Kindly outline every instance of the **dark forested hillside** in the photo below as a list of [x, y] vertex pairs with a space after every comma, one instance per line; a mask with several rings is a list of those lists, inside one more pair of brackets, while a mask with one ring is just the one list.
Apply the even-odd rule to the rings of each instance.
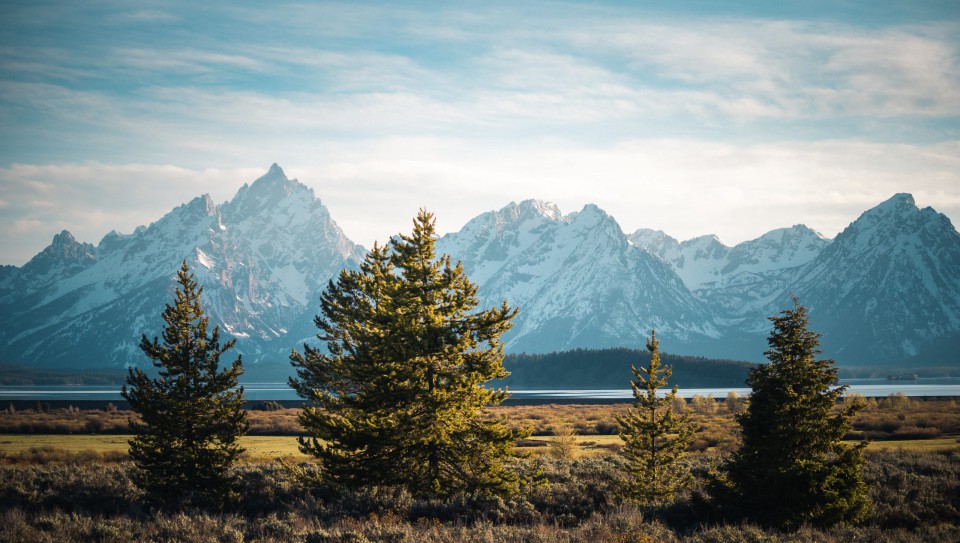
[[[640, 366], [649, 362], [650, 352], [623, 348], [612, 348], [599, 350], [581, 349], [545, 354], [512, 354], [505, 357], [504, 366], [512, 374], [500, 383], [519, 389], [534, 388], [600, 389], [613, 388], [629, 388], [631, 365]], [[677, 383], [681, 388], [730, 387], [743, 386], [749, 369], [755, 365], [745, 362], [666, 354], [661, 354], [662, 363], [672, 366], [673, 375], [669, 382], [671, 386]]]
[[12, 386], [46, 385], [119, 385], [123, 383], [127, 373], [126, 368], [106, 368], [83, 370], [64, 368], [38, 369], [23, 365], [0, 363], [0, 385]]

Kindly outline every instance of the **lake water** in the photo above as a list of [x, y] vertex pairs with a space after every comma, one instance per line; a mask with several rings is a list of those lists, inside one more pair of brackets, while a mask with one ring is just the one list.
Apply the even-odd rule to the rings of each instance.
[[[857, 393], [869, 397], [885, 397], [900, 391], [911, 397], [927, 397], [960, 396], [960, 378], [922, 378], [915, 380], [893, 381], [885, 379], [844, 379], [840, 383], [850, 386], [846, 393]], [[42, 386], [33, 385], [29, 386], [0, 386], [0, 400], [122, 400], [119, 386]], [[633, 397], [630, 389], [602, 389], [598, 390], [578, 389], [511, 389], [513, 401], [530, 400], [540, 402], [552, 400], [570, 402], [578, 400], [609, 401], [628, 401]], [[298, 400], [295, 392], [284, 382], [243, 383], [247, 400]], [[716, 398], [724, 398], [731, 390], [742, 396], [750, 395], [750, 388], [719, 387], [715, 388], [681, 388], [678, 395], [688, 398], [698, 395], [712, 395]]]

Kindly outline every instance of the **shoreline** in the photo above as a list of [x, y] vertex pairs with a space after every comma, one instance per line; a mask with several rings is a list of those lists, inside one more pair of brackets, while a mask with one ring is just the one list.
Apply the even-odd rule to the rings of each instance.
[[[38, 402], [46, 409], [59, 409], [74, 407], [83, 410], [106, 410], [111, 403], [119, 410], [130, 410], [129, 404], [126, 400], [106, 399], [4, 399], [0, 398], [0, 409], [12, 404], [16, 410], [30, 410], [35, 408]], [[633, 399], [627, 398], [596, 398], [574, 397], [539, 397], [537, 398], [509, 398], [499, 405], [504, 406], [531, 406], [556, 404], [561, 405], [598, 405], [631, 404]], [[304, 401], [300, 400], [281, 399], [277, 400], [261, 399], [254, 399], [245, 401], [243, 408], [249, 410], [257, 410], [258, 404], [272, 403], [277, 404], [285, 409], [298, 408], [303, 407]], [[909, 396], [912, 401], [941, 401], [960, 400], [960, 396]], [[884, 399], [889, 396], [863, 396], [879, 400]], [[726, 401], [726, 397], [714, 397], [715, 401], [722, 403]], [[691, 398], [684, 398], [688, 403]]]

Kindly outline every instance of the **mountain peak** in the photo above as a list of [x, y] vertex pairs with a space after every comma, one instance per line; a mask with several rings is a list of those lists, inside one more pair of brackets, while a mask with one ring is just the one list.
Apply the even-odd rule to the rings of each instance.
[[45, 254], [49, 256], [56, 256], [60, 258], [74, 259], [75, 258], [85, 258], [92, 255], [93, 250], [93, 246], [88, 243], [82, 243], [76, 240], [75, 238], [68, 230], [64, 229], [58, 234], [54, 235], [51, 244], [40, 254]]
[[295, 181], [288, 178], [283, 170], [277, 163], [273, 163], [267, 172], [250, 184], [253, 186], [272, 186], [278, 184], [285, 185]]
[[284, 181], [288, 180], [288, 179], [283, 170], [277, 163], [273, 163], [265, 174], [253, 182], [256, 183], [262, 180], [279, 180]]
[[533, 199], [528, 199], [520, 202], [512, 202], [499, 210], [478, 216], [474, 220], [489, 216], [494, 218], [499, 223], [517, 223], [532, 219], [536, 220], [545, 219], [553, 221], [559, 220], [563, 215], [554, 203]]
[[64, 229], [61, 233], [54, 235], [51, 245], [53, 247], [58, 247], [71, 246], [77, 244], [77, 240], [75, 238], [68, 230]]
[[243, 185], [233, 199], [225, 204], [224, 212], [235, 217], [242, 217], [257, 213], [260, 210], [269, 209], [279, 204], [279, 202], [293, 195], [310, 205], [316, 200], [313, 190], [294, 179], [288, 179], [281, 167], [274, 162], [269, 171], [249, 185]]
[[907, 193], [898, 193], [885, 201], [866, 211], [856, 220], [849, 225], [838, 237], [846, 239], [856, 238], [861, 240], [857, 243], [866, 243], [865, 239], [870, 236], [877, 235], [888, 237], [895, 231], [902, 235], [908, 235], [926, 228], [942, 229], [949, 232], [956, 232], [947, 217], [937, 212], [931, 207], [920, 209], [916, 204], [912, 195]]
[[830, 241], [819, 232], [803, 224], [796, 224], [790, 227], [780, 228], [772, 230], [762, 235], [754, 240], [744, 242], [740, 245], [747, 245], [765, 241], [774, 241], [779, 243], [788, 240], [803, 240], [817, 242], [817, 243]]
[[898, 205], [906, 205], [906, 204], [914, 206], [916, 205], [912, 194], [908, 193], [897, 193], [881, 205], [884, 205], [894, 203]]
[[598, 226], [606, 226], [615, 225], [617, 230], [624, 238], [624, 242], [626, 242], [626, 237], [622, 235], [622, 231], [615, 219], [595, 204], [590, 203], [585, 205], [579, 212], [574, 212], [567, 215], [565, 219], [579, 228], [592, 228]]
[[578, 212], [570, 212], [565, 218], [569, 221], [594, 221], [601, 220], [605, 218], [611, 218], [606, 212], [593, 203], [589, 203], [584, 205], [582, 209]]
[[604, 211], [595, 204], [589, 203], [584, 205], [584, 206], [580, 213], [583, 214], [585, 213], [590, 214], [600, 214], [607, 215]]
[[890, 198], [867, 211], [866, 213], [880, 212], [881, 213], [898, 213], [916, 211], [918, 208], [912, 195], [908, 193], [897, 193]]
[[796, 224], [790, 227], [790, 231], [802, 235], [809, 236], [813, 236], [822, 239], [828, 239], [820, 232], [803, 224]]
[[668, 244], [679, 248], [679, 241], [667, 234], [662, 230], [657, 230], [649, 228], [639, 228], [632, 233], [628, 235], [629, 240], [633, 243], [646, 249], [652, 244]]
[[558, 207], [553, 203], [535, 199], [522, 200], [518, 205], [521, 216], [527, 216], [531, 214], [553, 220], [557, 220], [561, 217], [561, 213]]
[[838, 235], [837, 240], [843, 239], [845, 243], [855, 243], [863, 248], [872, 247], [876, 243], [870, 239], [890, 240], [897, 236], [903, 238], [919, 235], [927, 230], [955, 235], [956, 231], [949, 219], [944, 215], [937, 212], [931, 207], [920, 209], [916, 204], [912, 195], [907, 193], [899, 193], [866, 211]]
[[681, 242], [681, 247], [689, 247], [693, 246], [700, 247], [721, 248], [730, 249], [714, 234], [707, 234], [699, 236]]
[[46, 274], [58, 268], [65, 266], [71, 270], [69, 273], [76, 272], [77, 266], [84, 267], [96, 261], [95, 249], [91, 244], [78, 242], [68, 230], [64, 230], [54, 236], [51, 244], [25, 264], [23, 268], [29, 273], [39, 275]]
[[211, 216], [215, 213], [216, 205], [209, 193], [205, 193], [194, 198], [189, 202], [178, 207], [178, 209], [183, 208], [184, 212], [200, 216]]

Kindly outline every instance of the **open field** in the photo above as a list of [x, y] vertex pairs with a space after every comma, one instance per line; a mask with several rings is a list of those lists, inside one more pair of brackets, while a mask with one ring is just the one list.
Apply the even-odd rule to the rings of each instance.
[[[125, 459], [130, 435], [117, 435], [5, 434], [0, 436], [0, 462], [28, 463], [32, 450], [41, 449], [47, 454], [42, 457], [45, 461], [53, 461], [57, 452], [62, 452], [64, 458], [70, 458], [82, 453], [91, 453], [103, 455], [117, 455], [109, 457], [118, 460]], [[309, 456], [304, 455], [299, 451], [296, 438], [291, 436], [243, 436], [240, 441], [246, 452], [242, 459], [247, 462], [261, 462], [279, 458], [292, 458], [296, 460], [310, 460]], [[610, 454], [618, 449], [622, 442], [617, 435], [574, 436], [580, 453], [585, 455]], [[520, 450], [537, 454], [546, 452], [551, 442], [557, 438], [550, 436], [540, 436], [521, 441]]]
[[[128, 435], [0, 434], [0, 463], [25, 464], [63, 461], [78, 462], [86, 461], [119, 462], [127, 459]], [[246, 451], [241, 460], [246, 463], [261, 463], [280, 458], [290, 458], [296, 460], [311, 460], [299, 451], [295, 436], [244, 436], [240, 441]], [[870, 441], [867, 451], [960, 452], [960, 440], [954, 437], [928, 439], [887, 441]], [[577, 457], [602, 456], [615, 454], [623, 444], [618, 435], [574, 435], [573, 440], [577, 443], [572, 456]], [[519, 450], [534, 455], [549, 454], [556, 436], [535, 436], [519, 442]]]
[[[32, 458], [39, 462], [53, 461], [61, 451], [77, 461], [77, 455], [104, 455], [100, 460], [121, 461], [125, 456], [133, 413], [116, 409], [88, 410], [69, 408], [46, 410], [8, 408], [0, 413], [0, 453], [8, 463], [23, 463]], [[862, 401], [866, 407], [853, 420], [853, 430], [846, 438], [851, 443], [867, 438], [870, 442], [869, 450], [960, 451], [960, 410], [954, 400], [923, 401], [900, 397], [879, 400], [856, 398], [849, 401]], [[503, 406], [489, 409], [491, 416], [504, 416], [509, 427], [530, 429], [532, 435], [519, 443], [521, 449], [536, 455], [549, 452], [553, 436], [559, 433], [571, 434], [578, 447], [574, 449], [574, 456], [610, 455], [619, 450], [616, 417], [627, 411], [629, 404], [547, 404], [549, 405]], [[258, 462], [286, 456], [300, 457], [294, 436], [301, 434], [297, 419], [300, 409], [275, 408], [271, 410], [253, 410], [246, 412], [252, 429], [242, 442], [247, 451], [245, 462]], [[736, 405], [709, 398], [698, 398], [680, 406], [700, 428], [690, 446], [690, 453], [727, 453], [737, 448], [738, 428], [735, 419]], [[30, 449], [43, 449], [43, 454], [30, 454]]]
[[306, 541], [339, 542], [375, 541], [418, 542], [462, 541], [619, 542], [817, 541], [823, 543], [847, 541], [960, 541], [960, 412], [954, 402], [892, 399], [869, 402], [856, 420], [848, 442], [870, 437], [863, 474], [874, 505], [866, 523], [823, 530], [807, 527], [792, 535], [757, 526], [722, 524], [699, 499], [711, 465], [736, 448], [738, 427], [730, 404], [704, 399], [679, 406], [701, 427], [689, 449], [696, 484], [669, 508], [649, 511], [624, 502], [618, 490], [624, 475], [616, 417], [628, 408], [627, 404], [514, 406], [491, 409], [492, 416], [505, 416], [510, 427], [531, 429], [532, 435], [519, 442], [521, 451], [531, 453], [514, 466], [527, 480], [519, 497], [502, 501], [463, 496], [442, 500], [419, 500], [393, 488], [334, 494], [303, 486], [275, 461], [283, 456], [311, 470], [314, 462], [297, 451], [297, 408], [248, 412], [254, 434], [241, 438], [247, 451], [237, 469], [240, 479], [237, 498], [222, 510], [158, 511], [144, 510], [142, 495], [133, 483], [133, 467], [126, 452], [131, 413], [117, 410], [6, 410], [0, 417], [0, 436], [0, 541]]
[[[45, 434], [25, 435], [8, 434], [0, 436], [0, 461], [19, 463], [29, 462], [32, 450], [37, 449], [46, 454], [33, 455], [47, 461], [53, 461], [61, 451], [64, 458], [73, 458], [82, 453], [93, 453], [117, 461], [127, 459], [128, 441], [131, 435], [83, 435]], [[292, 457], [296, 459], [309, 459], [298, 450], [296, 438], [291, 436], [242, 436], [241, 445], [247, 450], [242, 459], [247, 462], [263, 462], [279, 458]]]
[[955, 452], [960, 451], [960, 439], [953, 437], [943, 438], [912, 440], [886, 441], [870, 441], [867, 450], [870, 451], [897, 451], [901, 450], [905, 451], [924, 452]]
[[[84, 460], [121, 461], [126, 458], [130, 412], [65, 410], [48, 412], [21, 411], [0, 413], [0, 454], [6, 463], [50, 462], [62, 457], [75, 462]], [[867, 450], [960, 451], [960, 412], [953, 401], [915, 401], [897, 398], [869, 404], [857, 417], [847, 442], [854, 443], [866, 437], [870, 442]], [[553, 405], [500, 407], [491, 409], [494, 416], [505, 416], [510, 427], [530, 429], [533, 435], [519, 443], [520, 450], [536, 455], [549, 453], [556, 434], [565, 430], [576, 444], [572, 451], [573, 457], [614, 455], [623, 444], [617, 435], [616, 416], [627, 409], [627, 404], [591, 405]], [[246, 450], [244, 462], [262, 462], [282, 457], [305, 458], [298, 450], [295, 437], [300, 431], [297, 421], [298, 409], [280, 409], [272, 411], [249, 411], [252, 435], [244, 436], [241, 441]], [[737, 446], [737, 426], [729, 406], [721, 402], [690, 403], [688, 409], [691, 419], [701, 427], [689, 449], [691, 453], [730, 452]]]
[[[960, 408], [955, 400], [921, 400], [904, 397], [892, 397], [879, 400], [854, 397], [847, 401], [862, 401], [866, 407], [852, 420], [855, 431], [870, 439], [916, 439], [960, 434]], [[0, 434], [32, 433], [43, 434], [130, 434], [130, 421], [136, 417], [131, 411], [108, 409], [48, 408], [14, 409], [12, 405], [0, 411]], [[488, 409], [491, 416], [505, 416], [510, 427], [529, 428], [534, 436], [553, 434], [558, 427], [570, 427], [579, 435], [600, 435], [616, 433], [616, 415], [626, 413], [629, 403], [608, 404], [554, 404], [492, 407]], [[297, 418], [300, 408], [282, 408], [278, 404], [274, 410], [247, 410], [252, 435], [298, 435], [300, 430]], [[735, 411], [726, 401], [698, 397], [686, 402], [683, 409], [694, 421], [706, 428], [722, 427], [732, 429], [735, 425], [733, 417]]]

